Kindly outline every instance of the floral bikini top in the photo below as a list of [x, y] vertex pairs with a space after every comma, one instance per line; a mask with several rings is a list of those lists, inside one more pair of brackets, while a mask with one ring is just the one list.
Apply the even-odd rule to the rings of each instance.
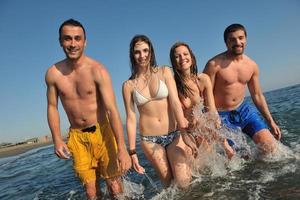
[[[198, 77], [195, 81], [196, 84], [199, 92], [200, 99], [197, 105], [199, 105], [203, 106], [204, 104], [204, 98], [203, 91], [201, 91], [200, 86], [200, 84], [198, 79]], [[183, 108], [189, 108], [185, 106], [183, 102], [181, 102]]]

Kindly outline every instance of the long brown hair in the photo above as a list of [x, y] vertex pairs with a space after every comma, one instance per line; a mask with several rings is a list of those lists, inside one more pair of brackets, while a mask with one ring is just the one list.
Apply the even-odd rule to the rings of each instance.
[[138, 71], [138, 66], [137, 68], [136, 62], [134, 56], [134, 47], [136, 43], [141, 42], [146, 42], [144, 43], [148, 44], [150, 53], [150, 64], [151, 70], [152, 70], [157, 67], [157, 63], [156, 60], [153, 46], [150, 40], [147, 36], [143, 35], [135, 35], [132, 39], [130, 43], [130, 53], [131, 71], [131, 75], [129, 79], [134, 79]]
[[191, 74], [191, 75], [196, 77], [198, 72], [196, 60], [195, 56], [188, 44], [187, 44], [183, 42], [176, 42], [171, 48], [170, 53], [170, 57], [171, 63], [174, 73], [174, 77], [176, 84], [177, 89], [180, 95], [181, 95], [187, 98], [188, 94], [192, 94], [192, 92], [191, 88], [187, 86], [184, 82], [184, 78], [182, 74], [178, 69], [178, 68], [175, 56], [175, 49], [180, 46], [185, 46], [188, 50], [191, 56], [192, 60], [192, 64], [190, 68]]

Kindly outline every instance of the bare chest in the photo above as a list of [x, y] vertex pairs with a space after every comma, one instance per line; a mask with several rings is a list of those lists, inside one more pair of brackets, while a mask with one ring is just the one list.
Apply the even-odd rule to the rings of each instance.
[[221, 84], [225, 85], [229, 85], [237, 83], [243, 84], [247, 84], [247, 82], [251, 79], [253, 72], [254, 71], [250, 68], [247, 68], [247, 66], [231, 66], [224, 68], [220, 69], [218, 73], [216, 79], [217, 77], [216, 81], [221, 82]]
[[59, 93], [60, 97], [66, 99], [81, 99], [90, 97], [91, 95], [95, 95], [96, 91], [96, 87], [94, 82], [90, 77], [83, 75], [79, 76], [68, 76], [62, 77], [60, 81], [58, 83], [57, 81], [57, 86]]

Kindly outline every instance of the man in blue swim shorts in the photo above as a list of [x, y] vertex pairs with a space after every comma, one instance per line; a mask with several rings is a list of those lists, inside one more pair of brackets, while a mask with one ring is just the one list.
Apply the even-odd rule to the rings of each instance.
[[[261, 117], [259, 115], [257, 109], [253, 106], [245, 102], [242, 102], [242, 104], [238, 106], [235, 110], [227, 111], [219, 111], [219, 114], [222, 121], [226, 126], [232, 130], [239, 129], [241, 129], [242, 132], [246, 134], [251, 138], [255, 135], [254, 134], [264, 129], [268, 129], [267, 125], [265, 123]], [[228, 141], [229, 145], [234, 146], [234, 142], [230, 139], [228, 139]]]
[[[261, 89], [259, 81], [259, 70], [258, 66], [254, 61], [244, 54], [244, 50], [246, 46], [247, 32], [243, 25], [239, 24], [233, 24], [228, 26], [224, 32], [224, 40], [227, 47], [226, 51], [214, 57], [208, 61], [203, 72], [210, 76], [214, 90], [214, 95], [215, 103], [224, 124], [225, 124], [230, 128], [239, 128], [255, 142], [263, 153], [272, 153], [276, 147], [276, 142], [274, 137], [279, 141], [281, 137], [281, 133], [280, 129], [274, 121], [268, 108], [267, 103]], [[256, 108], [244, 102], [246, 90], [247, 85]], [[262, 114], [271, 130], [271, 133], [267, 126], [258, 114], [257, 109]]]

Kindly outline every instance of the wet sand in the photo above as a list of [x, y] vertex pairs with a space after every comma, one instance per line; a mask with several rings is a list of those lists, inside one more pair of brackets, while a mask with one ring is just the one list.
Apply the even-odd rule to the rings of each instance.
[[2, 158], [14, 156], [24, 153], [30, 150], [44, 146], [50, 145], [54, 143], [51, 141], [47, 141], [49, 142], [41, 142], [29, 144], [22, 144], [8, 147], [0, 148], [0, 158]]

